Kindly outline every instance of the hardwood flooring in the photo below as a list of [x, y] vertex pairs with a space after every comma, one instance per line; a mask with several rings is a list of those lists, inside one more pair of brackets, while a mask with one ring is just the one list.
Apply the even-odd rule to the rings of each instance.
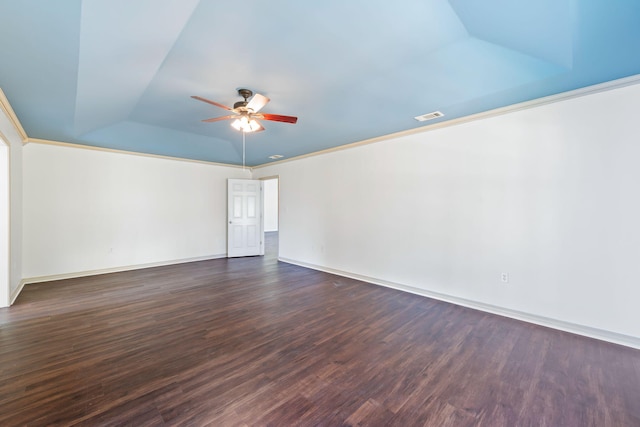
[[640, 351], [496, 316], [377, 286], [277, 262], [273, 253], [263, 257], [215, 260], [38, 284], [27, 285], [14, 306], [0, 311], [0, 426], [84, 425], [89, 426], [344, 426], [640, 426]]

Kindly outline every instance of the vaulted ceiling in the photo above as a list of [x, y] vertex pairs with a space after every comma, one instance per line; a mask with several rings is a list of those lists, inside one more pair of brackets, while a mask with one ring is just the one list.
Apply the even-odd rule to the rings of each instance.
[[[640, 0], [407, 0], [401, 1], [327, 0], [318, 2], [245, 0], [241, 2], [210, 0], [0, 0], [0, 84], [29, 137], [138, 152], [232, 164], [242, 163], [242, 134], [230, 127], [228, 121], [205, 123], [201, 120], [228, 114], [225, 110], [190, 98], [195, 94], [229, 106], [240, 99], [236, 89], [245, 87], [272, 99], [262, 112], [298, 116], [298, 124], [263, 121], [266, 131], [246, 135], [246, 161], [248, 165], [268, 164], [270, 155], [279, 154], [288, 158], [457, 118], [640, 73]], [[428, 122], [417, 122], [413, 117], [438, 110], [445, 116]]]

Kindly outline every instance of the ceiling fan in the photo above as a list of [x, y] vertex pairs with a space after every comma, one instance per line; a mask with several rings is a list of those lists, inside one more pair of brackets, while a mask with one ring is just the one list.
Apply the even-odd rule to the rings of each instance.
[[225, 120], [235, 120], [230, 124], [234, 128], [245, 133], [263, 131], [264, 127], [257, 120], [264, 120], [281, 122], [295, 124], [298, 117], [263, 113], [258, 112], [271, 100], [267, 97], [257, 93], [254, 95], [252, 91], [248, 89], [240, 88], [237, 93], [245, 99], [243, 101], [239, 101], [234, 104], [233, 108], [199, 96], [192, 96], [194, 99], [205, 102], [232, 112], [230, 115], [202, 120], [204, 122], [213, 122]]

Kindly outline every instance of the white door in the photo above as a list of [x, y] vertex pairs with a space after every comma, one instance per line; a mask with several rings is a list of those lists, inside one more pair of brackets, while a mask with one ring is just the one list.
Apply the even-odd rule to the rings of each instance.
[[228, 179], [228, 224], [227, 257], [234, 257], [264, 255], [264, 237], [262, 215], [263, 205], [262, 180]]

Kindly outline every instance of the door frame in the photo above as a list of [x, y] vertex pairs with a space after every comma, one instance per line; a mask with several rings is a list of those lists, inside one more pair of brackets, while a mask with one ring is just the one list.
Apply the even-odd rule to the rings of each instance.
[[11, 150], [8, 141], [0, 131], [0, 148], [1, 152], [0, 159], [0, 175], [5, 177], [4, 182], [0, 191], [0, 228], [0, 267], [0, 271], [4, 271], [0, 275], [0, 307], [7, 307], [11, 305], [11, 183], [10, 162]]
[[[263, 193], [263, 182], [257, 179], [235, 178], [227, 178], [227, 258], [249, 256], [260, 256], [264, 255], [264, 217], [263, 212], [264, 208]], [[232, 227], [234, 219], [232, 217], [233, 202], [232, 182], [247, 181], [258, 183], [258, 199], [255, 203], [254, 208], [258, 217], [256, 224], [258, 227], [257, 235], [259, 240], [257, 251], [248, 251], [248, 250], [237, 252], [232, 251]], [[249, 205], [245, 205], [245, 199], [242, 200], [241, 211], [242, 218], [240, 222], [245, 222], [245, 216]], [[247, 248], [245, 240], [243, 248]], [[242, 227], [248, 224], [241, 224]], [[246, 228], [242, 232], [246, 232]]]
[[[272, 175], [274, 176], [269, 176], [258, 178], [260, 181], [264, 181], [277, 180], [277, 223], [278, 233], [280, 230], [280, 213], [281, 215], [280, 208], [280, 176], [278, 175]], [[264, 217], [263, 219], [263, 231], [264, 229]]]

